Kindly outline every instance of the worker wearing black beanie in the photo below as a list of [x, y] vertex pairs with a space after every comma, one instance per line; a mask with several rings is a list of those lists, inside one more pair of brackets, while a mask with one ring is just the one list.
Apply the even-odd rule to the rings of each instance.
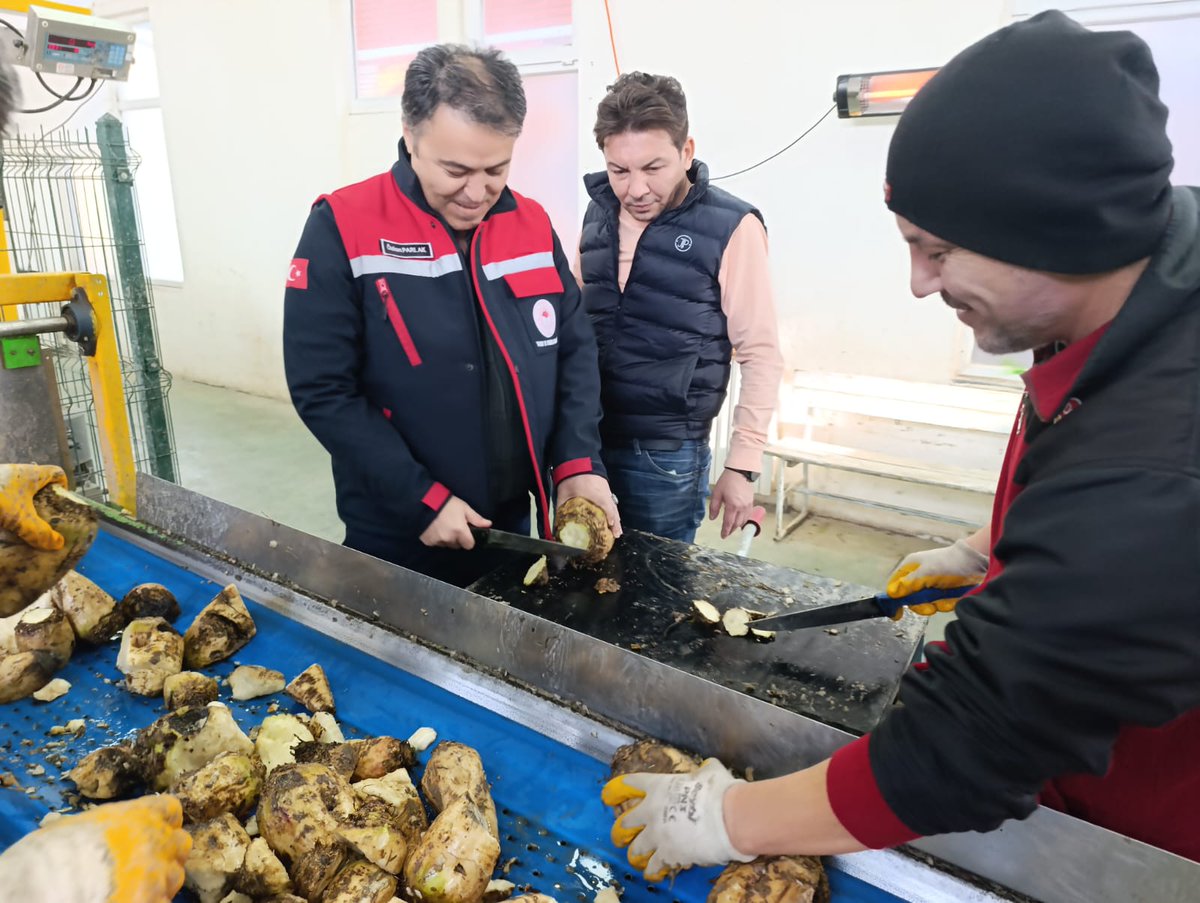
[[1093, 32], [1054, 10], [999, 30], [959, 53], [922, 88], [902, 115], [891, 142], [887, 164], [887, 205], [892, 211], [941, 239], [982, 255], [1030, 269], [1066, 274], [1092, 274], [1113, 270], [1149, 255], [1162, 237], [1171, 209], [1172, 148], [1164, 130], [1168, 111], [1158, 97], [1159, 77], [1148, 46], [1131, 32]]
[[[1054, 11], [1001, 30], [960, 53], [921, 90], [899, 121], [888, 160], [889, 204], [910, 250], [914, 296], [940, 295], [986, 350], [1035, 350], [1035, 364], [1022, 374], [1026, 389], [1002, 465], [990, 525], [951, 546], [908, 555], [886, 581], [891, 603], [932, 614], [916, 592], [973, 586], [923, 665], [905, 675], [900, 700], [874, 729], [816, 764], [782, 777], [750, 783], [737, 780], [714, 759], [689, 775], [623, 774], [604, 787], [605, 803], [626, 806], [612, 834], [646, 876], [757, 856], [837, 854], [906, 843], [919, 836], [1006, 828], [1004, 866], [972, 852], [978, 873], [1038, 899], [1062, 897], [1062, 881], [1034, 865], [1045, 855], [1045, 820], [1027, 830], [1016, 824], [1041, 804], [1200, 864], [1200, 617], [1196, 540], [1200, 501], [1200, 188], [1168, 185], [1172, 161], [1154, 63], [1146, 44], [1129, 33], [1092, 33]], [[1142, 853], [1116, 865], [1107, 840], [1083, 825], [1072, 852], [1074, 886], [1086, 899], [1180, 899], [1178, 878], [1159, 878]], [[966, 838], [944, 849], [970, 851]]]

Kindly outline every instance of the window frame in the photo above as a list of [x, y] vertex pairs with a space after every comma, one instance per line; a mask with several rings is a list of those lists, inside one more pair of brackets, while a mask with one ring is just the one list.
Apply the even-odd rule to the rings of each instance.
[[[484, 39], [484, 0], [438, 0], [438, 40], [467, 43], [482, 43]], [[579, 62], [573, 29], [571, 44], [547, 48], [534, 48], [525, 51], [505, 52], [523, 77], [579, 70]], [[393, 114], [401, 110], [401, 98], [398, 94], [382, 97], [361, 97], [358, 93], [356, 38], [352, 2], [349, 8], [351, 19], [347, 38], [350, 93], [349, 115]]]

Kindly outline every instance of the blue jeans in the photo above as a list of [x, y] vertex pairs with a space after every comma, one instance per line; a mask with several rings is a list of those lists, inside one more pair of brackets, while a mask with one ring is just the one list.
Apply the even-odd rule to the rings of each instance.
[[612, 492], [616, 495], [623, 528], [633, 529], [691, 543], [706, 512], [711, 454], [707, 441], [686, 440], [678, 450], [645, 449], [635, 439], [631, 447], [604, 447], [602, 454]]

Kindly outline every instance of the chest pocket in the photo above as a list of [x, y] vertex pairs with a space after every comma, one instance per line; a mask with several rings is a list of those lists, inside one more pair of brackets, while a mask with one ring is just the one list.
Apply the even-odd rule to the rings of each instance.
[[506, 274], [503, 278], [514, 299], [517, 314], [536, 353], [549, 354], [557, 352], [561, 296], [565, 290], [562, 281], [555, 267], [545, 267], [517, 273]]

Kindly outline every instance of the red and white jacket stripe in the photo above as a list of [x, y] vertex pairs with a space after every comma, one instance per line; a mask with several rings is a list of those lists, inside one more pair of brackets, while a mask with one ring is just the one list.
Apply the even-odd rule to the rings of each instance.
[[402, 144], [393, 170], [319, 198], [312, 210], [292, 263], [285, 295], [284, 354], [288, 386], [298, 413], [332, 457], [339, 513], [348, 528], [401, 539], [418, 536], [453, 493], [487, 517], [492, 503], [488, 486], [485, 358], [476, 307], [493, 334], [511, 377], [536, 484], [540, 531], [549, 532], [551, 485], [571, 475], [602, 471], [598, 430], [600, 411], [596, 343], [567, 260], [542, 206], [506, 188], [474, 234], [467, 254], [461, 254], [445, 222], [428, 207]]

